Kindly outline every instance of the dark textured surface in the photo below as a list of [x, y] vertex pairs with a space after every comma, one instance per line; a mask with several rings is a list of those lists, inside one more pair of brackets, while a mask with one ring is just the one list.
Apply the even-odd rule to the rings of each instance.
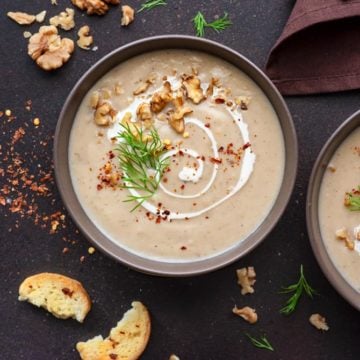
[[[1, 286], [0, 311], [0, 359], [78, 359], [74, 344], [100, 333], [105, 335], [135, 298], [143, 301], [151, 311], [153, 324], [151, 339], [142, 359], [166, 359], [174, 351], [182, 360], [209, 359], [354, 359], [359, 357], [358, 339], [360, 331], [360, 315], [339, 296], [323, 276], [312, 254], [305, 226], [305, 195], [311, 168], [322, 145], [340, 123], [360, 107], [360, 94], [355, 92], [286, 99], [298, 131], [300, 150], [300, 159], [298, 177], [291, 201], [282, 219], [267, 239], [252, 253], [225, 269], [201, 277], [180, 279], [155, 278], [132, 271], [97, 252], [90, 257], [86, 252], [90, 245], [75, 229], [70, 220], [66, 220], [66, 228], [50, 236], [48, 226], [43, 229], [28, 218], [21, 219], [1, 206], [0, 239], [0, 280]], [[17, 1], [3, 0], [0, 22], [0, 112], [10, 108], [17, 118], [8, 123], [5, 116], [0, 117], [2, 154], [0, 167], [6, 166], [4, 154], [14, 130], [22, 125], [26, 130], [25, 137], [14, 145], [15, 149], [25, 157], [27, 165], [35, 173], [39, 170], [38, 164], [47, 171], [51, 166], [51, 140], [62, 104], [73, 85], [88, 68], [104, 55], [119, 46], [146, 36], [171, 33], [193, 34], [190, 20], [197, 10], [202, 10], [209, 18], [228, 10], [234, 25], [222, 34], [208, 32], [207, 37], [232, 47], [263, 68], [268, 52], [281, 32], [294, 2], [289, 0], [195, 1], [170, 1], [168, 6], [146, 13], [141, 13], [129, 28], [125, 29], [119, 27], [119, 9], [114, 8], [104, 17], [88, 17], [76, 11], [77, 25], [90, 24], [99, 51], [84, 52], [78, 49], [69, 63], [57, 72], [49, 74], [38, 69], [26, 54], [26, 41], [21, 34], [25, 29], [7, 19], [5, 13], [10, 10], [37, 12], [46, 8], [54, 15], [71, 2], [59, 0], [59, 7], [50, 6], [50, 1]], [[56, 319], [44, 311], [17, 301], [18, 284], [28, 275], [43, 271], [58, 272], [72, 276], [83, 282], [93, 300], [93, 308], [84, 324]], [[313, 299], [303, 298], [294, 314], [288, 317], [280, 315], [279, 310], [287, 298], [277, 293], [280, 288], [295, 281], [302, 262], [309, 281], [320, 294]], [[242, 298], [235, 277], [235, 269], [245, 265], [254, 265], [258, 274], [255, 295]], [[231, 309], [234, 304], [255, 306], [260, 316], [259, 323], [251, 326], [231, 314]], [[272, 353], [254, 348], [244, 335], [244, 331], [254, 335], [266, 334], [276, 351]], [[319, 312], [327, 317], [331, 330], [327, 333], [320, 333], [308, 324], [308, 316], [314, 312]], [[41, 200], [41, 210], [47, 214], [62, 208], [55, 186], [50, 186], [54, 195]], [[36, 130], [30, 121], [38, 115], [42, 124]], [[32, 111], [25, 110], [24, 104], [29, 99], [33, 101]], [[41, 138], [50, 140], [46, 146], [38, 145]], [[137, 6], [141, 1], [128, 1], [130, 5]], [[61, 253], [65, 245], [71, 250], [65, 254]], [[6, 181], [6, 177], [0, 177], [1, 187]], [[68, 36], [74, 38], [76, 33], [73, 29]], [[38, 25], [32, 25], [29, 30], [34, 32]], [[65, 242], [63, 238], [71, 240], [75, 243]]]

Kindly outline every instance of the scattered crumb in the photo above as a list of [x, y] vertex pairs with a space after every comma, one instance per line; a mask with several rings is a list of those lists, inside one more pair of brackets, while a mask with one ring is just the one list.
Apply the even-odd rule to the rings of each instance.
[[88, 249], [88, 253], [91, 255], [95, 253], [95, 251], [96, 251], [94, 247], [89, 247]]
[[47, 11], [45, 10], [43, 11], [42, 11], [35, 16], [36, 20], [38, 23], [42, 23], [45, 19]]
[[33, 120], [33, 124], [36, 126], [39, 126], [40, 124], [40, 120], [38, 117]]
[[8, 17], [20, 25], [29, 25], [36, 21], [36, 16], [23, 12], [8, 12], [7, 15]]
[[23, 33], [23, 37], [27, 39], [31, 37], [32, 35], [32, 33], [28, 31], [24, 31]]
[[171, 356], [170, 354], [169, 360], [180, 360], [180, 358], [174, 354], [172, 354]]

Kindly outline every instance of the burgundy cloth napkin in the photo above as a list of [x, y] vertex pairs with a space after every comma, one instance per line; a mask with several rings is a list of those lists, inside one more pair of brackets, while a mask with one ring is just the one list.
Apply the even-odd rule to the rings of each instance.
[[283, 95], [307, 94], [340, 91], [360, 88], [360, 0], [298, 0], [280, 37], [271, 51], [266, 67], [266, 72]]

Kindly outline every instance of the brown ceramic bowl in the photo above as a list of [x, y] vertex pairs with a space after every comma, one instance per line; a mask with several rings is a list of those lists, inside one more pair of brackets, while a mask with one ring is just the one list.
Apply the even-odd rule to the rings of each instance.
[[337, 149], [350, 133], [360, 126], [360, 111], [358, 111], [343, 123], [335, 132], [326, 143], [322, 149], [314, 165], [309, 184], [307, 196], [306, 214], [307, 218], [307, 227], [313, 251], [322, 270], [329, 281], [340, 294], [351, 304], [360, 311], [360, 293], [349, 285], [332, 261], [327, 251], [321, 235], [318, 212], [319, 212], [319, 196], [322, 180], [327, 167], [332, 157]]
[[[101, 250], [115, 259], [130, 267], [146, 273], [168, 276], [186, 276], [204, 273], [220, 268], [231, 263], [247, 253], [260, 243], [273, 228], [282, 214], [287, 204], [293, 188], [297, 169], [297, 141], [295, 129], [289, 112], [283, 99], [277, 90], [267, 77], [251, 62], [233, 50], [217, 43], [207, 40], [186, 36], [171, 35], [173, 36], [158, 36], [137, 41], [113, 51], [102, 59], [83, 75], [69, 95], [65, 103], [59, 118], [55, 134], [54, 153], [55, 172], [57, 184], [63, 200], [74, 221], [85, 236]], [[84, 96], [97, 80], [107, 73], [110, 69], [132, 57], [151, 51], [171, 48], [201, 51], [218, 57], [234, 65], [252, 78], [268, 97], [279, 118], [283, 133], [286, 153], [285, 173], [279, 194], [269, 214], [254, 232], [236, 246], [221, 254], [202, 260], [197, 260], [192, 262], [176, 263], [152, 260], [129, 252], [106, 237], [92, 222], [85, 213], [75, 193], [70, 176], [68, 160], [68, 143], [73, 122], [79, 106]]]

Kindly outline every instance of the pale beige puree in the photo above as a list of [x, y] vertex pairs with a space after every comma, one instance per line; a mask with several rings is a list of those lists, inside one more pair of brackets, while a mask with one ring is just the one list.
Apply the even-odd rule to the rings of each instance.
[[336, 238], [336, 231], [345, 227], [353, 241], [356, 241], [354, 235], [354, 229], [360, 225], [360, 211], [350, 211], [344, 204], [345, 193], [350, 191], [360, 185], [360, 127], [348, 136], [335, 152], [329, 164], [330, 164], [323, 178], [319, 198], [319, 216], [322, 238], [331, 259], [340, 272], [349, 284], [360, 292], [360, 254], [356, 249], [350, 250], [343, 241]]
[[[215, 57], [203, 53], [183, 50], [169, 50], [153, 52], [133, 58], [115, 68], [98, 81], [85, 97], [76, 115], [71, 134], [69, 152], [70, 167], [73, 184], [80, 203], [87, 214], [103, 233], [116, 243], [137, 254], [166, 261], [187, 261], [211, 256], [225, 251], [243, 240], [254, 231], [269, 213], [279, 192], [283, 176], [285, 159], [283, 134], [276, 113], [266, 96], [250, 78], [230, 64]], [[246, 146], [239, 164], [234, 164], [229, 156], [223, 155], [223, 161], [218, 166], [216, 177], [208, 191], [195, 198], [179, 198], [166, 193], [160, 188], [148, 203], [171, 211], [172, 215], [201, 213], [189, 218], [155, 221], [142, 206], [131, 213], [135, 202], [125, 202], [130, 192], [119, 187], [98, 189], [100, 169], [108, 159], [106, 154], [117, 145], [110, 142], [107, 135], [113, 126], [101, 128], [94, 121], [94, 111], [89, 105], [92, 92], [104, 88], [113, 89], [116, 83], [120, 83], [125, 93], [111, 96], [112, 105], [120, 112], [128, 108], [134, 99], [133, 91], [148, 78], [150, 73], [155, 73], [157, 79], [141, 97], [145, 99], [162, 87], [164, 75], [168, 77], [195, 72], [203, 85], [209, 84], [212, 77], [217, 77], [226, 91], [227, 97], [233, 99], [237, 96], [247, 96], [252, 98], [247, 110], [237, 108], [248, 131], [250, 147]], [[238, 125], [239, 118], [233, 118], [228, 110], [235, 105], [214, 103], [209, 97], [197, 105], [187, 99], [186, 104], [194, 111], [184, 119], [198, 119], [206, 130], [193, 123], [185, 124], [188, 137], [175, 132], [164, 119], [157, 119], [154, 124], [162, 139], [170, 139], [172, 144], [194, 150], [204, 158], [204, 170], [198, 182], [182, 181], [177, 177], [183, 166], [192, 166], [196, 159], [188, 155], [171, 158], [170, 172], [165, 174], [167, 182], [162, 185], [174, 195], [190, 195], [198, 193], [206, 186], [214, 171], [213, 150], [207, 131], [212, 133], [218, 149], [232, 144], [235, 149], [241, 148], [245, 143]], [[247, 182], [234, 194], [221, 202], [235, 188], [244, 165], [245, 152], [250, 157], [255, 155], [253, 169]], [[205, 213], [200, 211], [217, 204]]]

